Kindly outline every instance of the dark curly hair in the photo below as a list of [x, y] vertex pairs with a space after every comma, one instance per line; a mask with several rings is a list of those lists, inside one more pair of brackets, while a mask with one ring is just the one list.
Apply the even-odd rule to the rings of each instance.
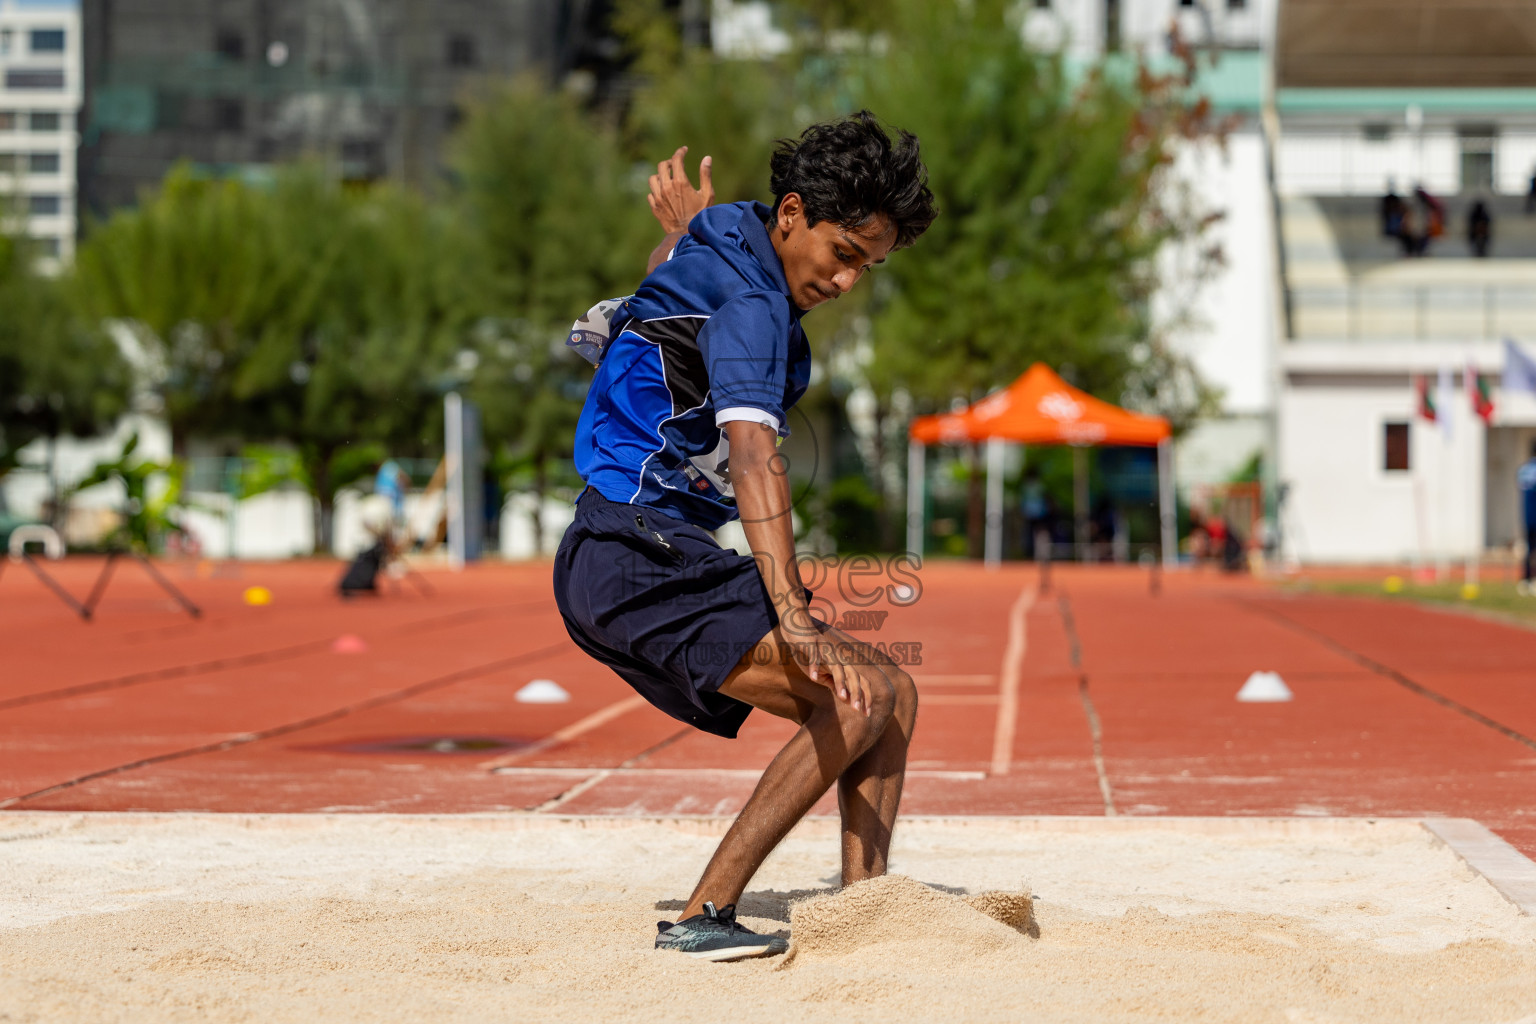
[[875, 117], [865, 109], [845, 118], [812, 125], [797, 139], [780, 139], [771, 160], [771, 190], [775, 198], [772, 224], [776, 224], [779, 206], [784, 196], [796, 192], [804, 203], [809, 227], [826, 219], [844, 227], [860, 227], [882, 214], [889, 218], [897, 233], [895, 249], [911, 246], [937, 216], [934, 198], [927, 185], [927, 172], [920, 159], [918, 138], [898, 128], [895, 144]]

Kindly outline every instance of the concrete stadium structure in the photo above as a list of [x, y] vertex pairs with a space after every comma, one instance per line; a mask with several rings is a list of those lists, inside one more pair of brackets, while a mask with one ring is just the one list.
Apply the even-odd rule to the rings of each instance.
[[[1197, 83], [1218, 111], [1238, 117], [1222, 150], [1191, 149], [1179, 156], [1180, 177], [1226, 215], [1214, 232], [1227, 266], [1197, 294], [1191, 320], [1170, 329], [1171, 340], [1223, 394], [1222, 412], [1180, 439], [1176, 469], [1185, 495], [1226, 479], [1257, 450], [1264, 454], [1268, 528], [1285, 558], [1311, 562], [1445, 560], [1516, 543], [1514, 472], [1536, 434], [1536, 399], [1494, 391], [1495, 414], [1487, 426], [1473, 414], [1465, 393], [1465, 366], [1499, 381], [1502, 338], [1536, 343], [1536, 224], [1524, 200], [1536, 169], [1536, 4], [1529, 0], [1071, 0], [1038, 0], [1025, 18], [1025, 38], [1084, 61], [1122, 50], [1164, 59], [1172, 25], [1195, 48], [1215, 55]], [[1398, 241], [1381, 235], [1380, 200], [1391, 185], [1408, 197], [1419, 184], [1445, 204], [1445, 231], [1422, 258], [1404, 259]], [[1452, 388], [1448, 428], [1415, 416], [1418, 379], [1444, 368]], [[1467, 237], [1467, 214], [1480, 198], [1493, 216], [1490, 257], [1474, 258]], [[1170, 253], [1167, 278], [1176, 289], [1183, 254]], [[1386, 439], [1406, 436], [1406, 454], [1395, 448], [1389, 470]]]
[[[1427, 0], [1396, 5], [1283, 0], [1279, 15], [1270, 110], [1275, 205], [1282, 257], [1286, 341], [1276, 349], [1278, 478], [1287, 485], [1279, 519], [1290, 553], [1306, 561], [1442, 560], [1515, 544], [1518, 523], [1514, 472], [1536, 434], [1536, 404], [1529, 396], [1494, 393], [1495, 413], [1488, 425], [1472, 413], [1464, 376], [1469, 365], [1496, 382], [1502, 369], [1501, 339], [1536, 342], [1536, 224], [1523, 202], [1536, 162], [1536, 3]], [[1444, 201], [1445, 231], [1423, 258], [1405, 259], [1397, 240], [1382, 235], [1380, 203], [1390, 186], [1407, 196], [1418, 183]], [[1442, 377], [1453, 386], [1438, 424], [1417, 416], [1417, 381]], [[1480, 198], [1493, 215], [1490, 257], [1474, 258], [1467, 239], [1467, 214]]]

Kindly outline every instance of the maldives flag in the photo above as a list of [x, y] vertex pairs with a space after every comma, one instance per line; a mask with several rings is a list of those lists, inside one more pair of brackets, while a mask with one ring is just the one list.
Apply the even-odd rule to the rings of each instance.
[[1421, 373], [1416, 380], [1417, 406], [1417, 415], [1431, 422], [1435, 422], [1438, 418], [1436, 405], [1435, 390], [1431, 383], [1429, 375]]
[[1490, 423], [1493, 415], [1494, 409], [1487, 380], [1479, 374], [1469, 360], [1464, 372], [1464, 379], [1470, 403], [1474, 412], [1486, 423]]

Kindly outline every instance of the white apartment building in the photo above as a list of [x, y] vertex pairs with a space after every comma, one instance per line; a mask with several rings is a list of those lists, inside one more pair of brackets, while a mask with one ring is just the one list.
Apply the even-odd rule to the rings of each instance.
[[76, 231], [76, 156], [79, 144], [77, 119], [82, 97], [81, 21], [77, 5], [33, 0], [0, 0], [0, 214], [7, 230], [35, 239], [45, 267], [71, 259]]
[[[1282, 0], [1273, 94], [1275, 208], [1283, 256], [1284, 340], [1277, 351], [1279, 477], [1287, 488], [1279, 519], [1289, 554], [1308, 562], [1447, 561], [1515, 544], [1519, 517], [1514, 475], [1536, 435], [1536, 400], [1500, 392], [1503, 338], [1511, 338], [1536, 354], [1536, 221], [1525, 200], [1536, 165], [1536, 46], [1519, 27], [1536, 22], [1536, 3], [1481, 0], [1407, 0], [1391, 10], [1320, 0]], [[1411, 193], [1420, 184], [1444, 207], [1444, 231], [1420, 257], [1407, 256], [1399, 240], [1383, 235], [1382, 202], [1390, 188], [1407, 200], [1421, 235], [1429, 217]], [[1474, 413], [1465, 389], [1468, 366], [1493, 384], [1494, 414], [1487, 424]], [[1492, 215], [1492, 242], [1487, 257], [1475, 257], [1468, 236], [1469, 214], [1477, 201]], [[1433, 394], [1443, 373], [1452, 389], [1440, 398], [1437, 423], [1416, 415], [1424, 381]]]

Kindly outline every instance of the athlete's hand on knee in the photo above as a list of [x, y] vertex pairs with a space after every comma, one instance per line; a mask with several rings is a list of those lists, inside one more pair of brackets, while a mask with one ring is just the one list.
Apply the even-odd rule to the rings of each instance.
[[647, 198], [652, 211], [667, 234], [684, 232], [695, 215], [713, 203], [715, 195], [711, 175], [712, 157], [706, 155], [700, 163], [700, 187], [695, 190], [688, 177], [683, 159], [688, 151], [686, 146], [678, 148], [670, 159], [657, 164], [657, 173], [649, 178], [650, 193]]
[[867, 716], [871, 713], [871, 695], [867, 683], [846, 659], [850, 653], [831, 642], [818, 632], [813, 638], [796, 638], [786, 630], [786, 635], [795, 659], [808, 678], [828, 687], [836, 697]]

